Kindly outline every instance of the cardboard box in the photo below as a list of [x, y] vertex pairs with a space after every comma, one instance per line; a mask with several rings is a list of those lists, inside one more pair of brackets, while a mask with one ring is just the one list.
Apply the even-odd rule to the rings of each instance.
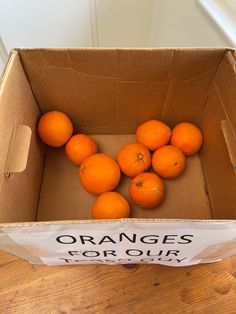
[[[0, 220], [0, 249], [26, 259], [32, 263], [61, 264], [105, 263], [109, 264], [124, 263], [156, 263], [175, 266], [182, 266], [215, 261], [236, 253], [236, 144], [235, 133], [236, 109], [236, 94], [235, 51], [231, 49], [16, 49], [12, 52], [1, 82], [0, 97], [0, 165], [1, 169]], [[100, 150], [114, 157], [122, 144], [135, 141], [135, 129], [141, 123], [149, 119], [161, 119], [172, 127], [180, 121], [194, 122], [203, 130], [204, 144], [200, 154], [188, 159], [186, 172], [178, 179], [165, 181], [166, 197], [161, 207], [151, 210], [145, 210], [132, 206], [132, 218], [119, 220], [91, 221], [90, 209], [95, 197], [81, 189], [77, 174], [78, 169], [66, 159], [63, 149], [46, 148], [39, 139], [36, 127], [40, 114], [52, 110], [61, 110], [68, 114], [73, 121], [75, 132], [83, 132], [92, 135], [98, 143]], [[127, 189], [130, 179], [123, 178], [117, 190], [127, 197]]]

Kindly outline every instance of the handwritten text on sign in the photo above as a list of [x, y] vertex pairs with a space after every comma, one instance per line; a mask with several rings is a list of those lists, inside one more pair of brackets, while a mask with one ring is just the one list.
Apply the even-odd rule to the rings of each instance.
[[90, 223], [43, 225], [28, 227], [20, 227], [4, 228], [4, 232], [13, 240], [27, 249], [32, 252], [32, 255], [37, 256], [46, 264], [50, 265], [67, 264], [78, 264], [101, 263], [109, 264], [126, 263], [156, 263], [173, 266], [185, 266], [199, 263], [201, 259], [197, 257], [207, 248], [232, 240], [236, 235], [236, 225], [227, 228], [221, 224], [211, 224], [196, 222], [143, 222], [117, 221], [118, 222]]

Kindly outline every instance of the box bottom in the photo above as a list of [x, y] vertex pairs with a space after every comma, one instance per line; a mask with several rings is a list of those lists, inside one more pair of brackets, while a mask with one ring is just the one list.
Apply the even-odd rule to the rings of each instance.
[[[48, 148], [40, 197], [37, 216], [37, 221], [91, 219], [91, 206], [97, 197], [88, 193], [81, 187], [78, 176], [78, 172], [79, 168], [75, 166], [67, 159], [63, 148], [58, 149]], [[131, 205], [133, 218], [152, 218], [187, 219], [213, 219], [208, 198], [205, 192], [205, 183], [199, 155], [187, 159], [187, 166], [185, 171], [182, 176], [173, 180], [164, 180], [165, 188], [165, 198], [162, 204], [158, 207], [150, 210], [146, 210], [136, 207], [130, 200], [128, 194], [128, 187], [131, 180], [130, 178], [123, 176], [119, 185], [116, 190], [128, 199]], [[135, 135], [94, 135], [93, 137], [97, 142], [99, 146], [99, 151], [107, 154], [115, 158], [120, 147], [125, 144], [135, 142]]]

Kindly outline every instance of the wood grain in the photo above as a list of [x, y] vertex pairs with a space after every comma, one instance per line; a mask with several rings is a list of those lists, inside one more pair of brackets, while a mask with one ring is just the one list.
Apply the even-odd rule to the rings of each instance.
[[27, 313], [34, 314], [38, 313], [61, 314], [76, 313], [80, 314], [109, 313], [115, 314], [134, 313], [164, 313], [171, 313], [232, 314], [236, 314], [236, 257], [228, 258], [221, 262], [187, 267], [175, 268], [158, 265], [140, 265], [132, 269], [127, 269], [120, 265], [116, 266], [87, 265], [83, 266], [65, 266], [53, 267], [34, 265], [29, 264], [21, 259], [4, 253], [0, 253], [0, 314], [7, 314], [15, 313], [23, 314]]

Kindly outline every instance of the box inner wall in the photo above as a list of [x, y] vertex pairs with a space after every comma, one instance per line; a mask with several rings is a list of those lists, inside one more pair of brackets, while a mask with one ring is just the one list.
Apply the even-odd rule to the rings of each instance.
[[[225, 113], [219, 100], [216, 96], [216, 84], [223, 86], [223, 72], [229, 73], [229, 69], [222, 68], [222, 61], [226, 53], [226, 49], [156, 49], [150, 50], [108, 49], [48, 50], [19, 50], [21, 61], [41, 113], [51, 110], [62, 110], [72, 118], [76, 132], [84, 132], [92, 135], [99, 144], [100, 151], [115, 157], [119, 148], [124, 144], [135, 140], [134, 133], [137, 125], [151, 118], [161, 119], [172, 127], [180, 121], [191, 121], [197, 123], [203, 130], [209, 148], [204, 146], [201, 154], [187, 160], [187, 167], [183, 176], [175, 180], [165, 180], [166, 198], [159, 208], [152, 210], [145, 210], [132, 206], [132, 217], [143, 218], [186, 218], [191, 219], [234, 218], [233, 205], [235, 201], [235, 183], [225, 144], [220, 129], [220, 121], [232, 117]], [[91, 219], [90, 208], [96, 197], [89, 194], [81, 188], [78, 177], [78, 169], [66, 159], [63, 149], [48, 148], [45, 159], [45, 164], [36, 220], [40, 221], [53, 220]], [[124, 177], [117, 190], [127, 197], [129, 178]], [[224, 179], [225, 190], [219, 194], [220, 181], [225, 170], [230, 177], [230, 188]], [[229, 209], [222, 212], [222, 195], [226, 195], [225, 201]], [[213, 110], [216, 114], [211, 124], [211, 132], [208, 120]], [[231, 111], [227, 107], [227, 96], [220, 92], [226, 103], [226, 111]], [[221, 170], [217, 176], [217, 167], [221, 164]], [[222, 150], [215, 148], [220, 141]], [[18, 221], [27, 221], [22, 216]], [[35, 156], [29, 156], [32, 161]]]
[[[203, 51], [199, 50], [166, 49], [145, 51], [141, 50], [96, 50], [84, 49], [77, 51], [47, 51], [21, 52], [24, 67], [31, 83], [32, 89], [42, 112], [59, 109], [67, 113], [73, 120], [76, 132], [83, 132], [93, 135], [99, 144], [100, 150], [115, 157], [119, 148], [125, 143], [135, 141], [134, 133], [137, 125], [149, 119], [155, 118], [160, 119], [172, 126], [181, 121], [191, 121], [197, 123], [201, 126], [202, 119], [197, 119], [206, 106], [208, 95], [214, 78], [225, 51], [220, 49]], [[47, 148], [46, 163], [38, 210], [37, 220], [90, 219], [92, 215], [90, 209], [96, 197], [89, 194], [81, 187], [78, 178], [78, 170], [66, 159], [63, 149], [58, 150]], [[165, 181], [166, 197], [162, 205], [157, 209], [146, 211], [132, 205], [132, 217], [145, 218], [174, 218], [207, 219], [213, 218], [206, 190], [207, 190], [200, 157], [196, 156], [188, 159], [186, 173], [179, 179]], [[128, 198], [128, 186], [131, 179], [124, 177], [117, 190]]]
[[[37, 218], [39, 221], [44, 220], [56, 220], [91, 219], [91, 207], [96, 198], [87, 192], [81, 187], [78, 176], [78, 168], [71, 164], [66, 157], [63, 149], [54, 149], [48, 148], [46, 160], [46, 167], [41, 192]], [[129, 198], [128, 189], [131, 179], [127, 177], [123, 177], [120, 184], [116, 190], [126, 197], [130, 202], [132, 210], [132, 217], [143, 218], [174, 218], [211, 219], [211, 212], [207, 196], [204, 189], [204, 178], [199, 157], [198, 155], [188, 159], [185, 173], [180, 177], [174, 180], [164, 180], [166, 195], [164, 202], [157, 208], [150, 210], [144, 210], [133, 205]], [[105, 152], [111, 156], [115, 157], [119, 149], [123, 144], [135, 141], [135, 135], [94, 135], [93, 138], [97, 141], [100, 150]]]

